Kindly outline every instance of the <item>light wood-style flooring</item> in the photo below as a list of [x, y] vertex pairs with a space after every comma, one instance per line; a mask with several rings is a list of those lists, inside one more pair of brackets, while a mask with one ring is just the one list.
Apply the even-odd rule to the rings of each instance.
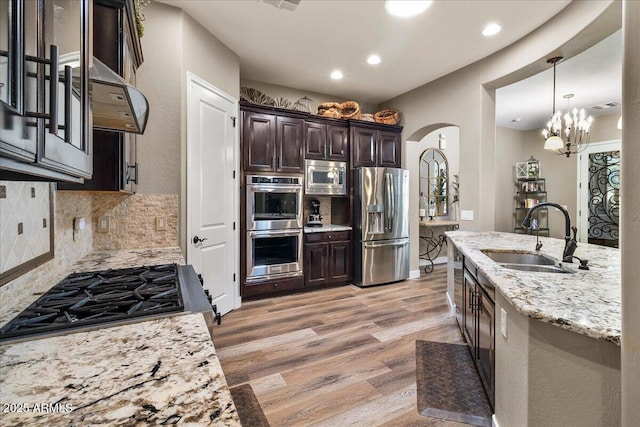
[[229, 387], [246, 383], [250, 384], [271, 426], [443, 426], [450, 427], [464, 425], [421, 416], [416, 410], [415, 341], [419, 339], [455, 343], [463, 342], [454, 318], [449, 317], [445, 296], [446, 286], [446, 265], [436, 266], [434, 272], [419, 279], [369, 288], [360, 288], [351, 285], [280, 297], [244, 302], [241, 308], [224, 316], [221, 325], [214, 328], [214, 341]]

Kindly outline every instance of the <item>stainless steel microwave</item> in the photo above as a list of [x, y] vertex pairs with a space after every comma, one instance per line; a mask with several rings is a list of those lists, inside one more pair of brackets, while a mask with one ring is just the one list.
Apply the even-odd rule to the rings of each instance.
[[343, 162], [316, 160], [306, 160], [305, 165], [306, 172], [305, 187], [305, 193], [309, 195], [347, 195], [346, 181], [347, 173], [347, 163]]

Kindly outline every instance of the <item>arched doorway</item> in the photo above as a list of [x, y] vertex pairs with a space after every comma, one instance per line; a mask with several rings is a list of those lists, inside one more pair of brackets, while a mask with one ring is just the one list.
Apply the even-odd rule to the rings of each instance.
[[[460, 127], [446, 123], [437, 123], [431, 125], [427, 125], [415, 132], [407, 138], [405, 167], [409, 170], [409, 187], [410, 201], [409, 205], [410, 237], [411, 277], [419, 277], [421, 269], [428, 265], [427, 271], [430, 271], [431, 261], [419, 258], [427, 249], [431, 249], [431, 260], [437, 263], [446, 262], [446, 254], [444, 250], [437, 255], [436, 240], [440, 246], [442, 241], [440, 237], [445, 230], [452, 228], [448, 226], [443, 227], [439, 226], [429, 230], [422, 224], [420, 214], [424, 213], [422, 220], [429, 220], [428, 201], [425, 206], [425, 198], [421, 199], [420, 178], [420, 165], [422, 153], [429, 149], [437, 149], [446, 158], [448, 179], [446, 192], [447, 196], [447, 209], [437, 211], [433, 217], [437, 222], [454, 219], [457, 206], [451, 204], [454, 196], [458, 192], [453, 189], [452, 184], [459, 173]], [[429, 242], [419, 236], [430, 237]], [[420, 209], [426, 209], [422, 213]]]

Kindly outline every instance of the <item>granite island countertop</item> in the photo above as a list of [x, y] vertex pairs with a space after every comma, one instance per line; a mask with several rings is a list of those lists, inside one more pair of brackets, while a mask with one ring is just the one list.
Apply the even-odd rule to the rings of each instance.
[[118, 425], [141, 426], [179, 423], [197, 425], [240, 426], [239, 419], [202, 313], [180, 315], [125, 325], [10, 344], [0, 345], [0, 403], [11, 411], [0, 413], [0, 424], [4, 426], [34, 425]]
[[[620, 345], [621, 327], [621, 284], [620, 251], [616, 249], [583, 243], [579, 243], [575, 255], [589, 261], [590, 271], [578, 270], [578, 264], [561, 263], [572, 270], [572, 274], [543, 273], [522, 271], [504, 268], [485, 255], [481, 250], [492, 249], [503, 250], [507, 249], [528, 252], [535, 252], [536, 236], [508, 233], [488, 232], [451, 231], [444, 233], [465, 256], [470, 258], [504, 297], [523, 315], [597, 339], [601, 339]], [[564, 240], [544, 237], [540, 237], [543, 246], [540, 252], [559, 260], [563, 252]]]
[[[180, 424], [226, 426], [240, 426], [240, 422], [212, 341], [205, 317], [208, 313], [174, 313], [166, 316], [124, 325], [107, 327], [0, 345], [0, 403], [12, 411], [0, 413], [0, 425], [112, 425], [116, 424], [141, 425]], [[96, 270], [171, 263], [185, 264], [179, 247], [95, 252], [79, 261], [60, 277], [44, 283], [10, 307], [3, 307], [0, 324], [6, 323], [69, 273]], [[17, 412], [21, 408], [30, 412]]]

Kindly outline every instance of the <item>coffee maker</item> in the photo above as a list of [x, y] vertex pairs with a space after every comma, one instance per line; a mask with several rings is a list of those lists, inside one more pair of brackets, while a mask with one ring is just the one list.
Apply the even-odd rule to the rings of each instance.
[[306, 225], [310, 227], [321, 227], [322, 225], [321, 221], [323, 216], [320, 213], [320, 202], [315, 199], [310, 200], [311, 209], [311, 213], [308, 217], [308, 221]]

